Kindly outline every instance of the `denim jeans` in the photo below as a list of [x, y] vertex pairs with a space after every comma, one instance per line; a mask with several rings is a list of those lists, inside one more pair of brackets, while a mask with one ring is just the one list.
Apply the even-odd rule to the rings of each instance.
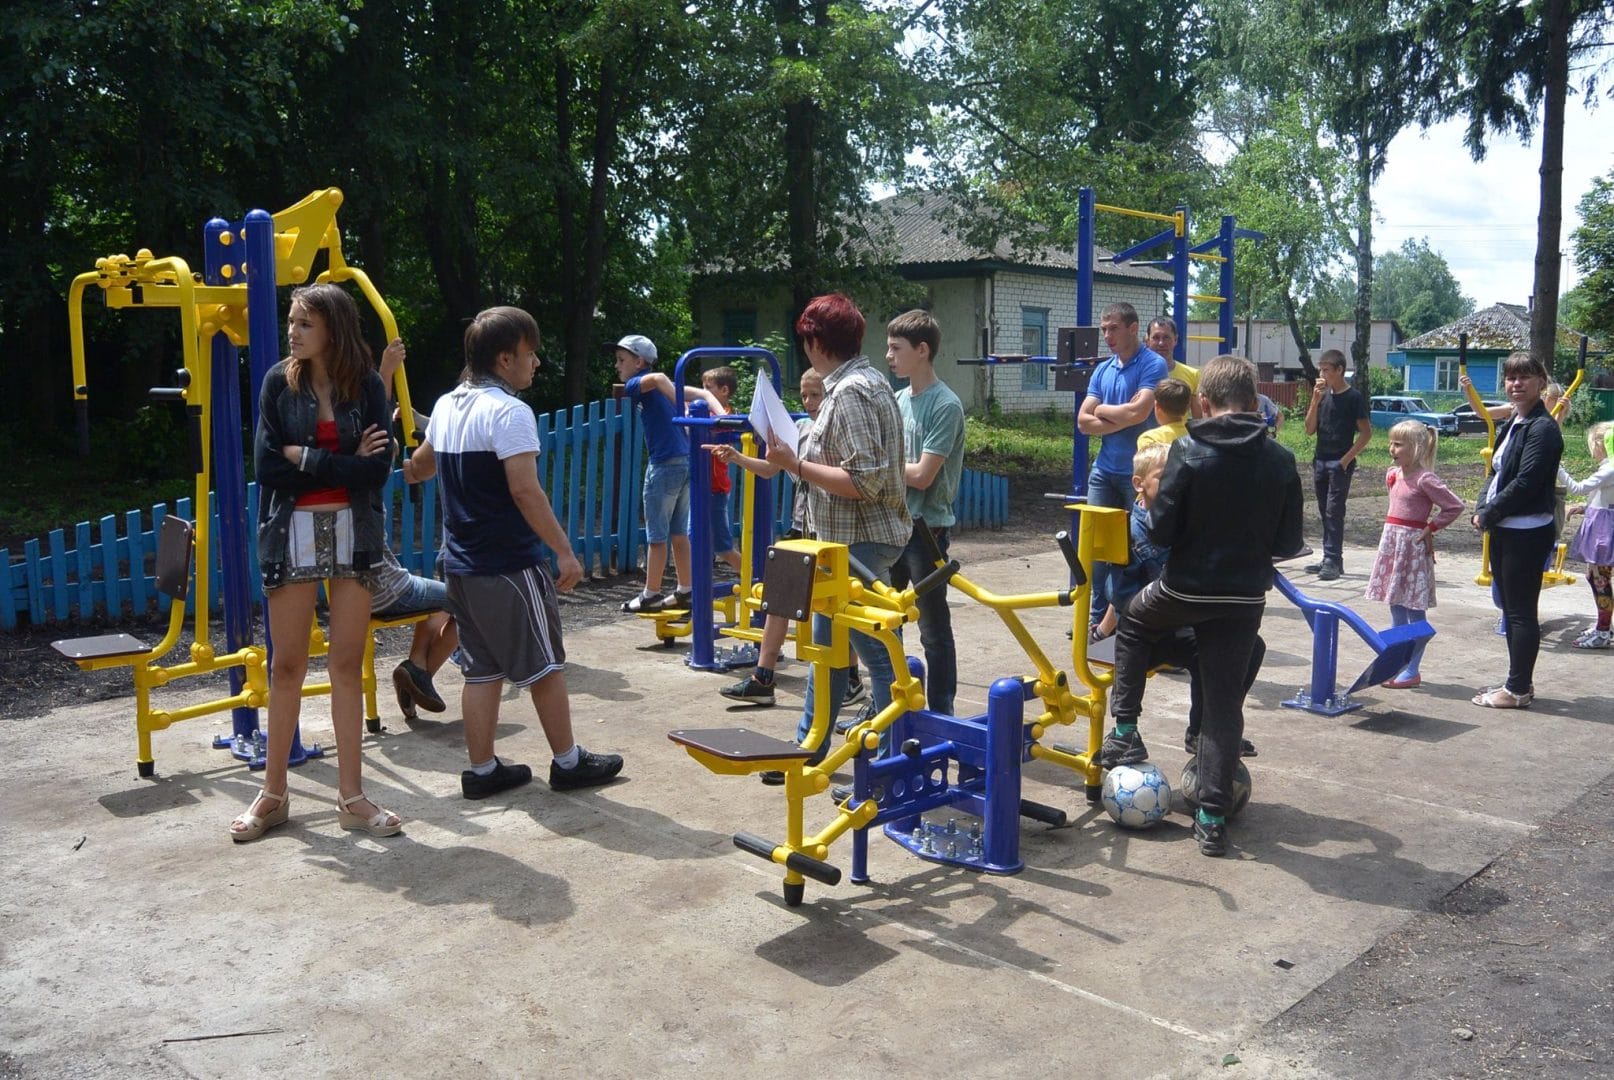
[[[891, 703], [891, 685], [895, 677], [892, 661], [884, 645], [878, 640], [853, 630], [849, 636], [852, 647], [868, 672], [867, 682], [876, 712], [883, 709]], [[849, 544], [850, 554], [868, 570], [889, 584], [891, 567], [902, 554], [903, 548], [892, 545], [862, 542]], [[796, 737], [797, 742], [804, 745], [811, 729], [815, 708], [814, 679], [810, 676], [807, 681], [804, 710], [799, 722]], [[836, 668], [831, 671], [831, 718], [832, 722], [846, 696], [849, 669]], [[832, 619], [816, 614], [813, 620], [814, 642], [828, 645], [831, 635]]]
[[[947, 598], [948, 588], [944, 583], [918, 598], [920, 640], [925, 654], [927, 705], [931, 711], [953, 715], [957, 683], [956, 650]], [[916, 531], [891, 569], [892, 585], [901, 589], [921, 580], [934, 569], [934, 563], [928, 546], [919, 535]], [[932, 529], [936, 544], [944, 560], [949, 550], [949, 537], [947, 528]]]
[[1313, 460], [1313, 473], [1314, 490], [1322, 525], [1322, 548], [1323, 558], [1339, 564], [1342, 560], [1344, 526], [1349, 489], [1356, 469], [1356, 461], [1342, 468], [1337, 459], [1332, 461]]
[[[1128, 509], [1137, 498], [1129, 475], [1105, 472], [1095, 465], [1090, 471], [1087, 488], [1087, 504], [1093, 506]], [[1112, 571], [1112, 565], [1106, 562], [1096, 561], [1091, 569], [1091, 597], [1104, 597], [1109, 595], [1108, 581]], [[1104, 605], [1095, 602], [1090, 613], [1090, 622], [1097, 625], [1104, 613]]]

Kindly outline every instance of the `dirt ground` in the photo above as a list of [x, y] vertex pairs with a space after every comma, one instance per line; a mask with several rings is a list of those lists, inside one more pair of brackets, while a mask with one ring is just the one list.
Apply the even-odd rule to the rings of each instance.
[[[1587, 1077], [1614, 1076], [1614, 780], [1613, 772], [1477, 873], [1460, 882], [1272, 1021], [1247, 1036], [1219, 1070], [1179, 1072], [1172, 1075], [1272, 1076]], [[128, 696], [127, 673], [79, 674], [57, 659], [48, 642], [60, 632], [42, 628], [0, 636], [0, 723], [43, 715], [57, 708]], [[954, 554], [969, 563], [1046, 549], [1066, 518], [1057, 501], [1042, 496], [1066, 488], [1069, 477], [1013, 477], [1009, 528], [959, 535]], [[618, 601], [632, 594], [636, 580], [620, 577], [586, 583], [563, 601], [567, 630], [604, 624], [618, 617]], [[1350, 506], [1348, 541], [1368, 545], [1377, 541], [1385, 501], [1376, 482], [1360, 474]], [[1527, 800], [1532, 789], [1554, 783], [1550, 770], [1519, 773], [1499, 759], [1491, 776], [1473, 776], [1473, 784], [1515, 789]], [[1455, 552], [1479, 545], [1461, 525], [1442, 538]], [[33, 1075], [0, 1047], [0, 1078]], [[398, 656], [408, 640], [402, 632], [392, 632], [377, 655]], [[1584, 718], [1600, 724], [1614, 723], [1614, 708], [1604, 698], [1602, 715]], [[1307, 535], [1317, 533], [1308, 484]], [[1528, 739], [1530, 714], [1522, 714], [1520, 739]]]

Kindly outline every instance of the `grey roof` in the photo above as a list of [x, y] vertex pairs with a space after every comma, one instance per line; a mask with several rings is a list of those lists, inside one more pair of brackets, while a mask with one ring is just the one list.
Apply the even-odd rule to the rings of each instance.
[[[1005, 235], [994, 236], [989, 249], [961, 236], [963, 207], [955, 197], [935, 192], [913, 192], [887, 197], [874, 205], [875, 227], [889, 226], [896, 244], [898, 266], [991, 262], [1074, 271], [1078, 265], [1074, 250], [1047, 246], [1019, 248]], [[1172, 282], [1171, 276], [1154, 268], [1099, 262], [1094, 275], [1115, 279], [1126, 279], [1162, 288]], [[1100, 247], [1096, 251], [1101, 261], [1114, 253]]]
[[[1498, 303], [1401, 343], [1401, 351], [1455, 349], [1459, 346], [1459, 335], [1466, 333], [1470, 349], [1507, 351], [1526, 350], [1530, 348], [1531, 312], [1523, 305]], [[1578, 346], [1579, 334], [1561, 324], [1558, 329], [1559, 346], [1572, 348]]]

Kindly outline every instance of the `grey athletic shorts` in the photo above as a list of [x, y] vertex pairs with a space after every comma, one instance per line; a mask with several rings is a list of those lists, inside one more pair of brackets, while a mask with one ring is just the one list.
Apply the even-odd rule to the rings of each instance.
[[542, 566], [504, 574], [471, 576], [447, 575], [448, 608], [459, 621], [458, 663], [467, 684], [505, 680], [523, 688], [564, 667], [565, 653], [554, 586]]

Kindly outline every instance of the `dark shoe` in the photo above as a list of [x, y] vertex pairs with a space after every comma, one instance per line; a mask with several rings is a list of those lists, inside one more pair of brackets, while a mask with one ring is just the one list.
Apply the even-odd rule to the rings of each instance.
[[495, 757], [495, 767], [492, 773], [482, 776], [470, 770], [462, 771], [462, 796], [467, 799], [482, 799], [527, 784], [532, 778], [532, 772], [529, 766], [507, 764]]
[[[1198, 738], [1197, 733], [1185, 732], [1184, 743], [1183, 743], [1185, 751], [1192, 756], [1197, 755], [1198, 751]], [[1255, 757], [1259, 754], [1252, 742], [1247, 739], [1241, 739], [1240, 757]]]
[[1339, 579], [1343, 572], [1341, 563], [1331, 561], [1324, 564], [1317, 573], [1319, 580], [1326, 581], [1331, 581]]
[[1228, 851], [1227, 828], [1226, 823], [1205, 823], [1200, 821], [1196, 814], [1193, 832], [1202, 855], [1213, 857], [1223, 857]]
[[676, 590], [662, 598], [662, 608], [669, 610], [690, 610], [693, 605], [692, 591], [684, 591]]
[[783, 786], [786, 778], [784, 771], [773, 770], [769, 770], [758, 773], [761, 783], [768, 786]]
[[773, 682], [764, 683], [753, 674], [732, 685], [721, 688], [719, 692], [724, 698], [770, 707], [776, 704]]
[[661, 612], [667, 605], [667, 598], [659, 596], [648, 596], [641, 594], [622, 604], [622, 611], [638, 614], [643, 613], [647, 614]]
[[1309, 573], [1318, 573], [1329, 565], [1329, 561], [1325, 558], [1317, 562], [1305, 565], [1304, 570]]
[[1122, 736], [1113, 730], [1105, 738], [1101, 746], [1098, 759], [1100, 766], [1107, 769], [1119, 766], [1139, 763], [1148, 760], [1148, 752], [1140, 734], [1135, 729], [1130, 735]]
[[866, 685], [861, 679], [849, 681], [846, 695], [843, 701], [843, 705], [853, 705], [858, 704], [866, 700], [868, 693]]
[[839, 735], [845, 735], [858, 725], [871, 718], [875, 715], [875, 710], [872, 702], [868, 702], [851, 718], [838, 719], [834, 725], [834, 732]]
[[395, 691], [395, 698], [403, 718], [407, 722], [412, 723], [418, 720], [418, 714], [416, 710], [413, 684], [409, 674], [401, 663], [393, 670], [392, 679]]
[[410, 660], [404, 659], [393, 672], [393, 682], [401, 703], [404, 694], [408, 691], [414, 703], [430, 713], [443, 713], [446, 709], [446, 704], [435, 688], [431, 675]]
[[553, 790], [573, 790], [605, 784], [618, 775], [623, 767], [622, 756], [597, 754], [581, 749], [578, 765], [570, 769], [564, 769], [552, 761], [548, 783]]

